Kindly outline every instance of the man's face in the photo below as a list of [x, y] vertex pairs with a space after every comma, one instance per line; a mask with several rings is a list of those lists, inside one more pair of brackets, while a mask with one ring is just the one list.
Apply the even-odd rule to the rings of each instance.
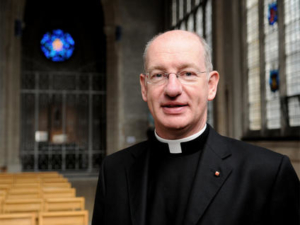
[[140, 79], [143, 100], [147, 102], [150, 111], [154, 118], [156, 131], [159, 136], [169, 139], [176, 139], [189, 136], [201, 130], [204, 126], [206, 122], [207, 112], [207, 101], [212, 100], [215, 96], [219, 76], [217, 72], [211, 72], [208, 78], [207, 73], [202, 73], [196, 82], [189, 84], [182, 84], [177, 78], [175, 74], [183, 70], [192, 69], [195, 71], [206, 71], [204, 60], [204, 51], [201, 43], [195, 35], [186, 32], [178, 31], [173, 31], [164, 34], [153, 41], [148, 50], [146, 66], [146, 72], [156, 71], [170, 73], [168, 82], [163, 85], [157, 85], [145, 83], [145, 75], [141, 74]]

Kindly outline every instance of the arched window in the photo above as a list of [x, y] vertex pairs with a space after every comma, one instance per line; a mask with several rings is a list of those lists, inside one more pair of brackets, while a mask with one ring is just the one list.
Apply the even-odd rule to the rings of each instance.
[[246, 18], [247, 34], [246, 47], [248, 86], [248, 104], [249, 108], [248, 115], [248, 131], [249, 135], [269, 137], [288, 136], [296, 136], [300, 126], [300, 28], [300, 0], [285, 1], [267, 0], [262, 1], [256, 0], [246, 0]]

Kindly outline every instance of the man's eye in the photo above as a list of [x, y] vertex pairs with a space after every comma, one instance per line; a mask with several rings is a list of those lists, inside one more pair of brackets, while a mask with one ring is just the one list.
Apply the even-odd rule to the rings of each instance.
[[183, 76], [188, 77], [192, 76], [196, 76], [197, 75], [193, 72], [185, 71], [180, 74]]
[[156, 73], [151, 75], [151, 79], [153, 79], [162, 78], [163, 76], [163, 74], [161, 73]]

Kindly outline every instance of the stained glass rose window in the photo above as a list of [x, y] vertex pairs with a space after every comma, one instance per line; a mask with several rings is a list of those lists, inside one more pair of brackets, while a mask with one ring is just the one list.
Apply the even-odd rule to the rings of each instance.
[[41, 40], [41, 49], [45, 56], [49, 59], [55, 62], [64, 61], [68, 59], [72, 56], [75, 46], [75, 42], [71, 35], [67, 33], [60, 29], [56, 29], [51, 32], [46, 32], [48, 33], [44, 34]]

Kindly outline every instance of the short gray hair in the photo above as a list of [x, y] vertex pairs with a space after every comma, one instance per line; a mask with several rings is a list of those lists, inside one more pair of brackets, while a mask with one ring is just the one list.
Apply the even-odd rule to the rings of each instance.
[[[194, 32], [189, 32], [192, 34], [193, 34], [199, 38], [200, 42], [202, 45], [204, 49], [204, 54], [205, 66], [207, 71], [210, 72], [214, 69], [213, 68], [211, 57], [211, 49], [210, 47], [203, 37], [198, 34]], [[150, 46], [156, 38], [157, 38], [167, 32], [163, 32], [165, 33], [160, 33], [157, 35], [156, 35], [148, 42], [147, 43], [144, 50], [143, 56], [144, 68], [145, 73], [146, 71], [146, 64], [148, 51]]]

